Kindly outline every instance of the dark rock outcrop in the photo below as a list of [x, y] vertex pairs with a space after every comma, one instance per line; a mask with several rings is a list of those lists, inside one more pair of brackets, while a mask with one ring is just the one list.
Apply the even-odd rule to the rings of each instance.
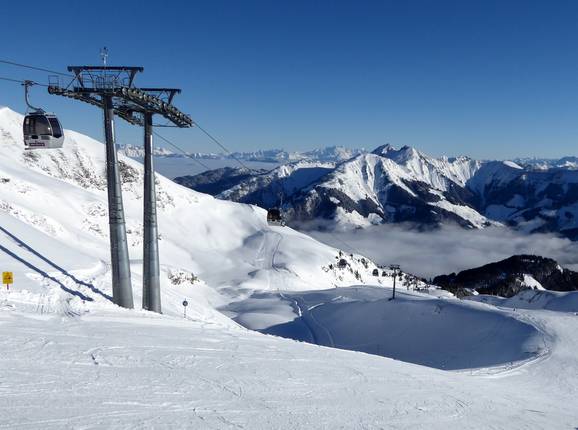
[[482, 266], [477, 268], [465, 270], [457, 274], [441, 275], [434, 278], [433, 283], [459, 296], [465, 295], [474, 290], [479, 293], [507, 297], [512, 297], [523, 289], [535, 287], [527, 281], [530, 276], [547, 290], [562, 291], [571, 291], [578, 290], [578, 273], [561, 267], [555, 260], [533, 255], [516, 255], [507, 259]]

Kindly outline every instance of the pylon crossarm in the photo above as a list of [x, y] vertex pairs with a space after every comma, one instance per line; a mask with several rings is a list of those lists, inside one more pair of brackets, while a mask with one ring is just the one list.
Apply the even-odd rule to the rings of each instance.
[[[58, 95], [80, 101], [102, 109], [103, 105], [101, 98], [97, 97], [96, 94], [81, 93], [54, 86], [49, 86], [48, 92], [53, 95]], [[123, 108], [121, 105], [114, 108], [114, 114], [133, 125], [143, 125], [143, 120], [139, 117], [135, 117], [133, 112]]]

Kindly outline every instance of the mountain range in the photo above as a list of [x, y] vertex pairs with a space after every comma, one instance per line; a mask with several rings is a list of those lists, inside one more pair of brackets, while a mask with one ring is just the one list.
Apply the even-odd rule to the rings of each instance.
[[[181, 152], [177, 153], [159, 145], [154, 147], [154, 156], [161, 158], [182, 158], [240, 160], [244, 161], [267, 162], [282, 164], [298, 161], [312, 161], [335, 162], [345, 161], [358, 155], [367, 153], [366, 149], [350, 148], [339, 146], [329, 146], [306, 151], [289, 151], [281, 149], [274, 149], [238, 152], [224, 153]], [[551, 158], [523, 157], [511, 159], [515, 163], [530, 170], [548, 170], [554, 168], [572, 170], [578, 169], [578, 157], [567, 156], [560, 158]], [[118, 145], [119, 152], [128, 157], [137, 159], [145, 157], [143, 146], [131, 144]]]
[[[260, 150], [244, 152], [220, 153], [202, 153], [198, 152], [182, 153], [176, 153], [163, 147], [155, 147], [154, 154], [156, 157], [177, 158], [187, 158], [219, 160], [220, 159], [275, 163], [279, 164], [293, 162], [302, 160], [326, 162], [337, 162], [346, 160], [358, 155], [367, 152], [363, 149], [356, 149], [346, 148], [342, 146], [329, 146], [324, 148], [319, 148], [308, 151], [288, 151], [281, 149]], [[117, 146], [120, 153], [131, 158], [144, 158], [144, 150], [142, 146], [126, 144]]]
[[216, 172], [206, 172], [195, 176], [175, 178], [176, 182], [197, 190], [200, 183], [214, 185], [211, 193], [222, 199], [253, 204], [266, 208], [281, 206], [289, 223], [319, 227], [360, 227], [384, 223], [411, 223], [421, 228], [430, 228], [446, 223], [454, 223], [466, 228], [482, 228], [493, 225], [507, 225], [528, 232], [555, 232], [574, 239], [578, 238], [578, 172], [572, 163], [573, 157], [552, 161], [528, 159], [515, 161], [482, 161], [463, 156], [434, 158], [407, 145], [398, 149], [388, 144], [379, 147], [369, 153], [360, 153], [342, 161], [301, 160], [282, 165], [270, 171], [242, 171], [230, 168]]

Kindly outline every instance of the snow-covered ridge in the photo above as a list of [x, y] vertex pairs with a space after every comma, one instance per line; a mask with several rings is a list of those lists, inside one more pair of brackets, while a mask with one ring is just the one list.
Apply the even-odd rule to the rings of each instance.
[[552, 169], [578, 170], [578, 157], [572, 156], [568, 156], [557, 159], [535, 158], [520, 158], [513, 160], [518, 164], [532, 170], [545, 171]]
[[[144, 158], [144, 148], [141, 146], [127, 144], [124, 145], [118, 145], [118, 152], [130, 158]], [[153, 150], [153, 154], [158, 157], [173, 157], [177, 155], [174, 152], [162, 147], [155, 146]]]
[[453, 182], [463, 186], [472, 178], [482, 165], [482, 162], [464, 156], [449, 158], [445, 156], [438, 158], [431, 157], [409, 146], [405, 146], [399, 149], [399, 150], [388, 144], [375, 149], [373, 153], [392, 160], [414, 174], [415, 179], [428, 183], [438, 189], [445, 189]]
[[[511, 161], [478, 161], [465, 156], [436, 158], [407, 146], [398, 149], [388, 144], [379, 147], [370, 153], [363, 153], [341, 162], [327, 163], [304, 161], [289, 163], [265, 173], [242, 177], [228, 189], [219, 189], [218, 198], [258, 205], [265, 208], [283, 205], [287, 218], [296, 225], [329, 228], [365, 227], [373, 224], [406, 222], [429, 227], [449, 223], [458, 224], [466, 228], [483, 228], [487, 226], [507, 224], [528, 231], [548, 231], [560, 233], [572, 239], [578, 238], [578, 170], [555, 168], [541, 170]], [[191, 177], [190, 183], [204, 183], [211, 178], [211, 173]]]
[[219, 198], [271, 207], [283, 204], [288, 216], [296, 221], [310, 221], [319, 218], [330, 218], [339, 224], [361, 226], [377, 222], [399, 222], [411, 219], [416, 222], [434, 223], [444, 219], [450, 219], [466, 226], [479, 228], [493, 223], [464, 202], [465, 193], [455, 192], [459, 188], [464, 188], [481, 167], [483, 163], [464, 157], [451, 158], [443, 157], [437, 159], [426, 155], [412, 148], [404, 147], [398, 150], [386, 144], [370, 153], [364, 153], [339, 163], [326, 163], [303, 161], [283, 165], [269, 172], [246, 179], [219, 194]]
[[[266, 224], [265, 210], [216, 199], [183, 187], [157, 174], [158, 211], [163, 289], [167, 292], [163, 306], [166, 313], [180, 313], [182, 296], [194, 297], [193, 313], [217, 315], [214, 305], [225, 303], [256, 289], [280, 288], [274, 281], [275, 274], [282, 273], [283, 288], [289, 290], [333, 287], [359, 281], [353, 273], [334, 274], [322, 268], [334, 260], [337, 251], [289, 228], [272, 229]], [[73, 261], [60, 261], [59, 255], [66, 251], [69, 255], [88, 256], [89, 264], [81, 259], [80, 266], [102, 267], [102, 271], [94, 281], [105, 294], [110, 294], [107, 262], [109, 258], [107, 203], [105, 184], [105, 152], [102, 143], [68, 129], [63, 149], [50, 151], [24, 151], [21, 134], [23, 116], [4, 107], [0, 112], [0, 215], [14, 236], [29, 238], [33, 249], [46, 248], [42, 243], [52, 244], [47, 251], [61, 267], [72, 270], [78, 265]], [[142, 208], [143, 174], [141, 164], [119, 153], [128, 239], [132, 264], [135, 303], [140, 303], [140, 279], [142, 252]], [[26, 279], [21, 264], [10, 260], [5, 269], [13, 266], [20, 279]], [[198, 279], [186, 288], [175, 282], [179, 279]], [[6, 245], [12, 247], [14, 240], [0, 234]], [[31, 284], [30, 291], [38, 290]]]

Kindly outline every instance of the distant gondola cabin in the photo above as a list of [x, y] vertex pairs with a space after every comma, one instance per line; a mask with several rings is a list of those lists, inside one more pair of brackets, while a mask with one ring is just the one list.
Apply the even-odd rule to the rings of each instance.
[[280, 209], [276, 208], [272, 208], [267, 210], [267, 222], [271, 225], [281, 225], [281, 226], [285, 225]]

